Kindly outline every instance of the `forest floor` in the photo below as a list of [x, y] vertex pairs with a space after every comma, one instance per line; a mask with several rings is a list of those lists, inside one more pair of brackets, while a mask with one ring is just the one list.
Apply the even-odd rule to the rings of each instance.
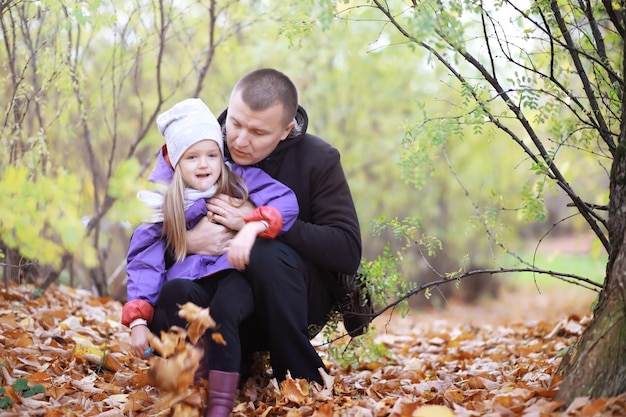
[[[583, 397], [566, 407], [554, 400], [559, 381], [554, 376], [560, 360], [560, 353], [582, 333], [590, 318], [590, 306], [596, 294], [578, 287], [557, 285], [544, 288], [526, 284], [518, 287], [502, 286], [500, 297], [469, 305], [451, 300], [444, 310], [425, 309], [414, 311], [406, 318], [386, 313], [377, 318], [370, 348], [357, 348], [358, 365], [347, 366], [329, 357], [326, 345], [317, 348], [329, 367], [322, 386], [288, 378], [282, 384], [268, 376], [249, 379], [239, 392], [233, 416], [357, 416], [361, 417], [406, 416], [440, 417], [453, 416], [524, 416], [529, 417], [626, 416], [626, 397], [591, 400]], [[129, 332], [119, 324], [120, 304], [110, 299], [95, 298], [86, 292], [54, 285], [42, 297], [34, 298], [30, 287], [13, 286], [0, 292], [0, 416], [44, 415], [49, 416], [198, 416], [204, 404], [205, 387], [196, 385], [176, 393], [159, 391], [148, 383], [148, 362], [129, 356]], [[371, 345], [380, 354], [374, 356]]]

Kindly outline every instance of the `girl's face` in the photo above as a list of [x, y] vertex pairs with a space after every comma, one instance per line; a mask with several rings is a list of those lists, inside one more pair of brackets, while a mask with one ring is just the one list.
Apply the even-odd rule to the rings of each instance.
[[220, 149], [215, 141], [208, 139], [196, 143], [187, 149], [180, 159], [178, 163], [183, 179], [188, 187], [201, 191], [205, 191], [215, 184], [218, 180], [221, 174], [223, 159]]

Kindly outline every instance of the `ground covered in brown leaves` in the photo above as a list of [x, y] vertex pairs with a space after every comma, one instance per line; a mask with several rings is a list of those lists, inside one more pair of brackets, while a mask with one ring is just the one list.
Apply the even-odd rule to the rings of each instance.
[[[485, 301], [474, 307], [451, 303], [446, 310], [413, 312], [407, 319], [387, 314], [376, 319], [375, 342], [389, 353], [376, 361], [365, 351], [360, 364], [353, 368], [342, 368], [339, 363], [328, 358], [326, 346], [318, 347], [330, 367], [323, 386], [290, 379], [282, 383], [270, 378], [251, 378], [240, 392], [234, 415], [251, 416], [445, 416], [446, 409], [456, 416], [626, 416], [626, 398], [591, 400], [582, 398], [565, 408], [553, 400], [559, 385], [553, 376], [560, 360], [559, 354], [582, 332], [589, 319], [589, 308], [593, 295], [583, 290], [562, 288], [540, 293], [533, 288], [518, 291], [506, 290], [500, 299]], [[95, 298], [85, 291], [53, 286], [40, 298], [33, 297], [33, 288], [13, 286], [0, 292], [0, 416], [44, 415], [49, 416], [99, 416], [198, 415], [204, 403], [204, 387], [196, 386], [175, 396], [160, 392], [148, 383], [148, 364], [129, 355], [129, 332], [119, 324], [120, 304], [110, 299]], [[420, 407], [425, 405], [443, 406], [429, 411]]]

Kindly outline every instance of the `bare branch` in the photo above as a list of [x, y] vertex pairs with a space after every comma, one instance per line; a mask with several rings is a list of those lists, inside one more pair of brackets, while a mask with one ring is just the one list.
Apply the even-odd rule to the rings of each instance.
[[[435, 29], [435, 33], [456, 52], [460, 55], [478, 71], [488, 84], [492, 86], [497, 94], [512, 112], [529, 136], [533, 144], [538, 150], [538, 156], [528, 148], [525, 142], [504, 125], [485, 107], [483, 108], [492, 123], [505, 132], [516, 142], [533, 161], [539, 164], [539, 157], [543, 161], [553, 175], [558, 186], [566, 192], [608, 252], [610, 251], [610, 244], [608, 238], [598, 223], [597, 218], [591, 209], [587, 207], [571, 187], [558, 168], [554, 163], [553, 159], [547, 151], [538, 135], [525, 116], [521, 108], [513, 102], [508, 91], [503, 88], [498, 79], [491, 74], [477, 58], [460, 45], [455, 44], [439, 30]], [[407, 38], [426, 49], [456, 77], [462, 84], [469, 85], [466, 80], [445, 57], [439, 54], [437, 50], [425, 42], [416, 39], [404, 29], [400, 23], [379, 0], [373, 0], [374, 3], [396, 29]], [[483, 102], [472, 88], [471, 93], [474, 99], [480, 106]], [[608, 132], [600, 114], [599, 118], [603, 132]], [[594, 98], [593, 91], [590, 98]]]
[[598, 131], [613, 154], [616, 146], [609, 129], [604, 119], [586, 71], [581, 61], [579, 53], [567, 28], [558, 5], [556, 1], [551, 1], [551, 8], [561, 31], [561, 34], [564, 38], [577, 73], [581, 81], [588, 100], [590, 104], [594, 116], [599, 126]]

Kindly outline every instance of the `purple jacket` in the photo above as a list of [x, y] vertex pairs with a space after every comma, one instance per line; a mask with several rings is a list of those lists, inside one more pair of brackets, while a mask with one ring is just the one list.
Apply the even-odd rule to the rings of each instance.
[[[134, 232], [130, 241], [127, 259], [127, 301], [144, 300], [154, 306], [163, 283], [175, 278], [195, 279], [204, 277], [226, 269], [235, 269], [228, 262], [226, 255], [217, 256], [189, 255], [182, 261], [176, 263], [166, 270], [165, 261], [165, 240], [162, 236], [162, 222], [153, 224], [141, 224]], [[297, 219], [299, 211], [296, 197], [292, 190], [260, 169], [252, 167], [243, 167], [233, 163], [231, 170], [241, 176], [249, 190], [249, 200], [257, 206], [272, 206], [280, 212], [283, 218], [282, 234], [291, 228]], [[174, 172], [163, 158], [160, 151], [156, 165], [149, 177], [150, 181], [170, 184]], [[191, 229], [207, 214], [206, 203], [204, 199], [196, 201], [186, 212], [187, 229]]]

